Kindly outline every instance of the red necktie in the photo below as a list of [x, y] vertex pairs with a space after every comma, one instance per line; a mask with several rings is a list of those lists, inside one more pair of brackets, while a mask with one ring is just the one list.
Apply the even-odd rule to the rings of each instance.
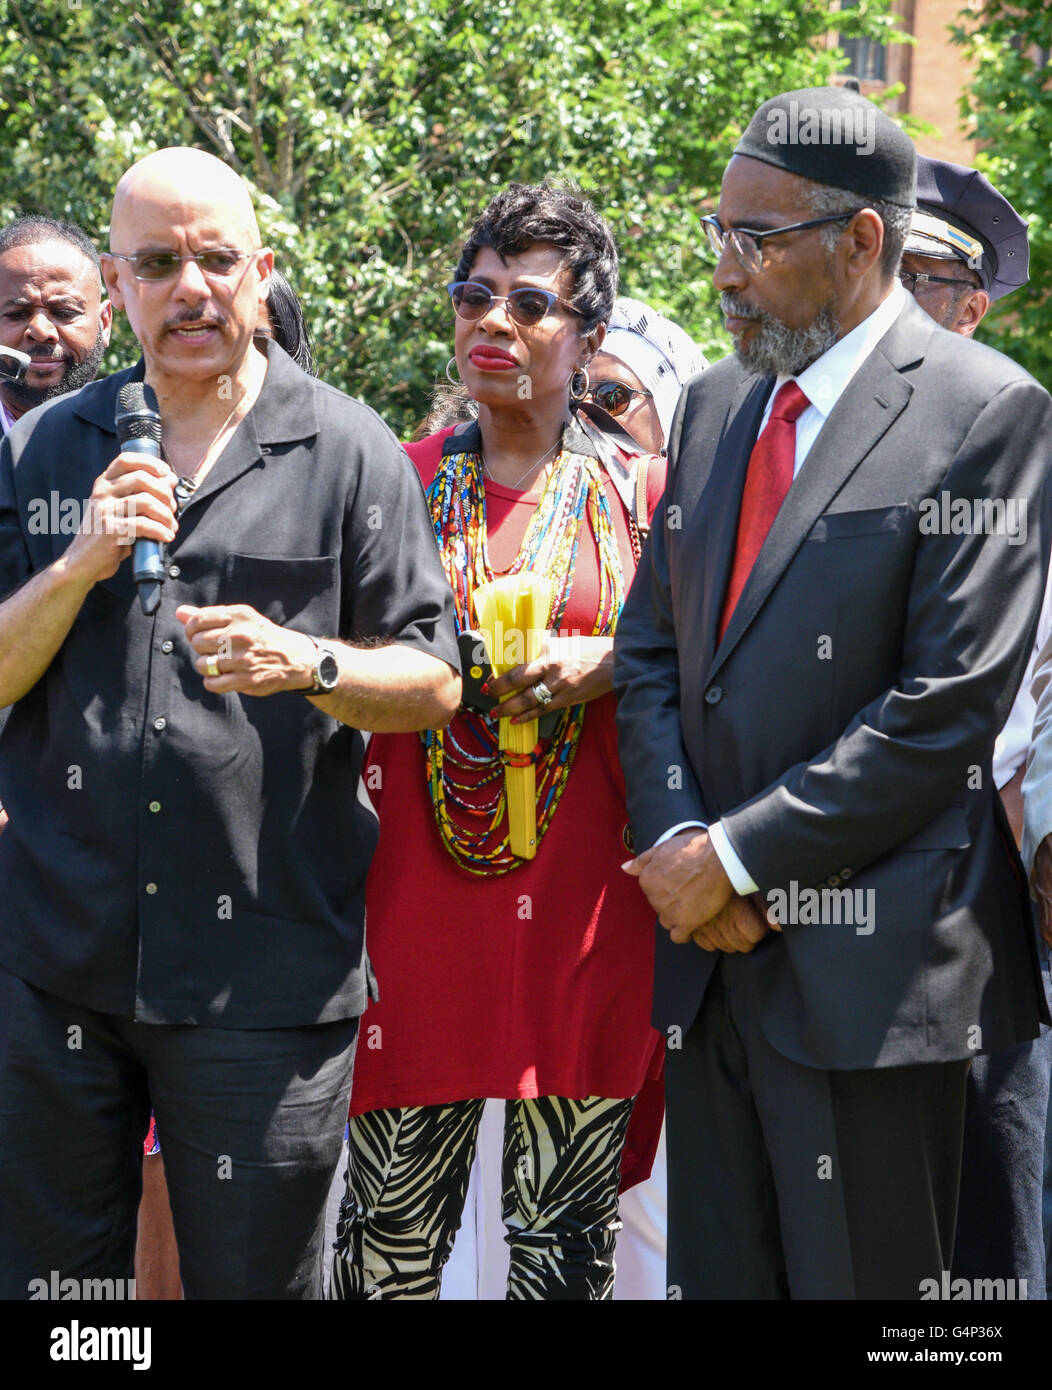
[[750, 456], [742, 498], [733, 564], [722, 611], [719, 633], [721, 641], [739, 598], [776, 515], [793, 480], [796, 444], [796, 419], [811, 403], [795, 381], [787, 381], [775, 396], [766, 427], [757, 439]]

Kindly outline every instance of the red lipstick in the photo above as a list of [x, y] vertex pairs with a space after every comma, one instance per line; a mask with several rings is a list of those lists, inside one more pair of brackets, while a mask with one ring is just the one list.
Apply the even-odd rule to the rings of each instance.
[[506, 371], [514, 368], [518, 365], [510, 353], [503, 349], [490, 345], [479, 344], [471, 349], [468, 356], [473, 365], [484, 371]]

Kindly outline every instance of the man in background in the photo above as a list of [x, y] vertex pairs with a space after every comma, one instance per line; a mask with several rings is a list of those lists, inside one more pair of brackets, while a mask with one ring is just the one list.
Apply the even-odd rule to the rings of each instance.
[[17, 418], [43, 402], [73, 391], [94, 380], [110, 338], [112, 307], [102, 295], [99, 255], [87, 233], [75, 225], [36, 215], [20, 218], [0, 229], [0, 346], [16, 349], [33, 359], [22, 381], [0, 379], [0, 435], [5, 434]]
[[[95, 378], [110, 338], [112, 307], [102, 296], [100, 258], [88, 234], [77, 225], [43, 216], [33, 215], [19, 218], [0, 229], [0, 347], [11, 348], [33, 359], [21, 381], [0, 372], [0, 437], [4, 436], [17, 418], [42, 402], [78, 389]], [[0, 832], [8, 817], [0, 804]], [[5, 720], [0, 712], [0, 730]]]
[[[975, 1057], [968, 1079], [961, 1184], [952, 1272], [953, 1278], [1025, 1280], [1027, 1298], [1038, 1301], [1046, 1297], [1046, 1261], [1042, 1227], [1043, 1161], [1052, 1056], [1052, 1031], [1043, 1026], [1037, 1038], [992, 1054]], [[979, 171], [956, 164], [919, 155], [917, 205], [899, 276], [921, 307], [942, 326], [964, 337], [972, 336], [991, 304], [1023, 286], [1028, 280], [1029, 251], [1026, 222]], [[1021, 788], [1035, 710], [1030, 688], [1035, 658], [1052, 629], [1052, 603], [1047, 585], [1035, 642], [1020, 689], [994, 749], [993, 773], [1017, 847], [1021, 843], [1023, 811]]]

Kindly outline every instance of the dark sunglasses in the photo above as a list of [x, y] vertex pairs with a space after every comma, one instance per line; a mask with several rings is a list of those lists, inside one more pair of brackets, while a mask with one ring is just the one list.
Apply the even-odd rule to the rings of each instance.
[[632, 388], [622, 382], [615, 380], [603, 380], [590, 387], [585, 394], [585, 399], [591, 398], [595, 403], [613, 417], [617, 417], [626, 412], [635, 396], [651, 398], [653, 393], [637, 388]]
[[547, 290], [530, 287], [519, 287], [506, 296], [495, 295], [484, 285], [476, 281], [451, 282], [447, 287], [457, 316], [469, 321], [478, 320], [485, 316], [494, 302], [504, 303], [512, 320], [523, 326], [532, 326], [541, 321], [556, 303], [562, 304], [575, 314], [579, 313], [572, 304]]

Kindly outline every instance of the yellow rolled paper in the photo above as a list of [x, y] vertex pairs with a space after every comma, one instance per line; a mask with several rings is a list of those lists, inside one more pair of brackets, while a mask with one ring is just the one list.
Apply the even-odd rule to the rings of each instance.
[[[554, 588], [548, 579], [527, 571], [513, 575], [502, 576], [474, 590], [473, 599], [480, 630], [483, 634], [494, 672], [500, 676], [515, 666], [537, 659], [544, 645]], [[522, 859], [532, 859], [536, 852], [536, 772], [534, 763], [519, 767], [505, 766], [505, 792], [508, 815], [510, 849]], [[514, 754], [529, 754], [537, 744], [537, 719], [517, 725], [502, 717], [499, 722], [499, 745], [502, 750]]]

